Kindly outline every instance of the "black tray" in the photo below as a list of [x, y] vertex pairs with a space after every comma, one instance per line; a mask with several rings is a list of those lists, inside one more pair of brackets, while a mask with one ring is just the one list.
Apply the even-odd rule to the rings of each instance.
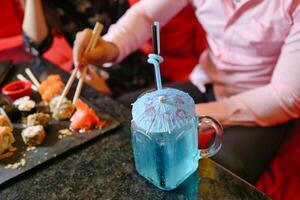
[[[35, 150], [27, 151], [27, 146], [23, 142], [20, 134], [23, 128], [23, 124], [14, 124], [14, 131], [13, 131], [16, 141], [13, 146], [17, 147], [17, 150], [12, 157], [4, 159], [0, 161], [0, 185], [13, 178], [61, 154], [75, 147], [85, 143], [117, 127], [120, 123], [115, 119], [107, 114], [102, 112], [90, 103], [83, 99], [87, 103], [91, 106], [102, 119], [107, 120], [108, 124], [101, 129], [95, 129], [85, 133], [74, 132], [74, 135], [70, 136], [66, 136], [60, 139], [59, 136], [60, 135], [58, 131], [69, 127], [70, 122], [66, 121], [59, 121], [51, 119], [49, 124], [46, 129], [46, 137], [42, 145], [37, 146]], [[5, 169], [5, 165], [15, 163], [21, 160], [23, 157], [26, 161], [26, 164], [16, 169]]]
[[[24, 173], [30, 170], [47, 161], [52, 159], [65, 152], [70, 150], [91, 140], [119, 126], [120, 122], [108, 114], [103, 112], [96, 106], [86, 99], [81, 97], [82, 100], [95, 110], [95, 111], [100, 117], [108, 122], [102, 129], [94, 129], [85, 133], [81, 133], [74, 131], [74, 135], [65, 137], [60, 139], [59, 136], [60, 135], [58, 131], [69, 127], [70, 123], [69, 121], [60, 121], [51, 119], [48, 125], [45, 130], [46, 132], [46, 136], [44, 141], [41, 146], [37, 146], [35, 150], [27, 151], [27, 146], [23, 142], [21, 136], [21, 132], [24, 127], [21, 123], [14, 123], [14, 131], [13, 131], [16, 142], [12, 145], [17, 148], [17, 150], [12, 157], [0, 160], [0, 185], [15, 177]], [[16, 169], [7, 169], [4, 167], [8, 164], [13, 164], [20, 161], [24, 157], [26, 164]], [[34, 93], [33, 98], [36, 102], [40, 101], [40, 96], [36, 93]]]

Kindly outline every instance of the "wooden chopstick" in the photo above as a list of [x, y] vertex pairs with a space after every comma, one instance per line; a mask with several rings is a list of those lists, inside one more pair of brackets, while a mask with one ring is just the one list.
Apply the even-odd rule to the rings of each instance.
[[[94, 48], [95, 48], [98, 38], [102, 31], [104, 26], [102, 24], [98, 23], [97, 22], [93, 31], [93, 35], [88, 46], [85, 51], [85, 53], [87, 53]], [[80, 95], [83, 84], [87, 73], [88, 67], [86, 66], [83, 72], [82, 76], [81, 76], [76, 89], [73, 99], [73, 104], [75, 104]]]
[[40, 87], [40, 83], [39, 82], [32, 72], [28, 67], [27, 69], [26, 67], [25, 72], [36, 87], [39, 88]]
[[75, 104], [80, 95], [83, 84], [87, 73], [87, 67], [85, 68], [84, 69], [82, 76], [81, 76], [77, 85], [75, 93], [73, 99], [72, 103]]
[[[103, 28], [103, 25], [97, 22], [93, 30], [93, 34], [91, 39], [90, 40], [88, 45], [84, 53], [88, 53], [92, 47], [94, 48], [96, 44], [98, 38]], [[64, 89], [57, 105], [55, 110], [59, 108], [64, 98], [65, 98], [69, 91], [76, 77], [77, 71], [78, 73], [78, 68], [76, 67], [73, 71]], [[76, 98], [78, 98], [80, 93], [79, 87], [83, 87], [79, 85], [80, 86], [77, 86], [75, 93], [76, 94], [77, 92], [78, 97]], [[78, 85], [80, 83], [80, 79], [79, 81]], [[77, 88], [78, 88], [79, 91], [77, 91]]]
[[66, 96], [68, 93], [70, 89], [72, 84], [74, 81], [76, 77], [77, 71], [78, 73], [78, 68], [76, 67], [72, 72], [72, 73], [62, 93], [58, 103], [55, 109], [56, 111], [59, 108], [63, 100]]
[[[28, 79], [27, 79], [21, 74], [17, 74], [17, 79], [18, 79], [22, 81], [28, 81]], [[32, 90], [37, 91], [38, 91], [38, 89], [34, 84], [31, 86]]]

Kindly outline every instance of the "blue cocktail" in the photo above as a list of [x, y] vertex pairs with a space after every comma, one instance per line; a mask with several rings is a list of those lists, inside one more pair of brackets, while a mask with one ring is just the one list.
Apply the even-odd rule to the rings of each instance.
[[[186, 93], [176, 89], [168, 88], [162, 88], [159, 68], [159, 64], [163, 59], [158, 54], [158, 50], [156, 54], [150, 54], [148, 62], [154, 64], [157, 90], [146, 93], [137, 99], [132, 108], [132, 121], [131, 126], [132, 142], [135, 164], [138, 173], [158, 187], [165, 190], [170, 190], [175, 188], [193, 173], [198, 167], [198, 162], [199, 158], [212, 156], [220, 149], [222, 142], [222, 127], [217, 121], [209, 117], [200, 117], [195, 115], [195, 104], [192, 98]], [[214, 130], [215, 134], [213, 144], [207, 149], [198, 150], [198, 129], [201, 125], [201, 130]]]

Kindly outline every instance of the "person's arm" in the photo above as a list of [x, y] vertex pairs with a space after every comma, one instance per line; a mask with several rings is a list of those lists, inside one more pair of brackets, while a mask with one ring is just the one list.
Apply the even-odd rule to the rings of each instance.
[[26, 51], [33, 55], [40, 55], [42, 54], [49, 49], [52, 43], [52, 37], [50, 31], [47, 26], [46, 20], [43, 11], [43, 9], [41, 0], [26, 0], [25, 7], [25, 13], [22, 26], [23, 32], [23, 41], [24, 47]]
[[132, 52], [136, 50], [151, 37], [152, 32], [151, 27], [154, 21], [159, 21], [161, 26], [165, 24], [181, 10], [188, 4], [189, 0], [142, 0], [131, 7], [120, 20], [116, 24], [111, 26], [108, 32], [103, 38], [104, 40], [112, 42], [118, 46], [119, 52], [116, 62], [120, 61]]
[[77, 34], [73, 49], [74, 63], [80, 68], [86, 65], [86, 63], [92, 63], [98, 65], [108, 62], [119, 62], [129, 54], [138, 48], [143, 43], [149, 39], [151, 35], [151, 26], [154, 21], [159, 21], [162, 26], [190, 2], [187, 0], [142, 0], [130, 8], [119, 20], [116, 24], [111, 26], [108, 32], [104, 37], [99, 39], [95, 49], [94, 49], [89, 53], [84, 56], [83, 55], [84, 50], [93, 32], [89, 29], [86, 30]]
[[196, 114], [209, 115], [218, 119], [223, 125], [254, 125], [269, 126], [278, 124], [300, 117], [300, 35], [300, 5], [292, 16], [293, 23], [290, 31], [281, 50], [281, 53], [275, 68], [270, 84], [259, 88], [248, 91], [242, 93], [220, 101], [210, 103], [198, 104], [196, 107]]
[[25, 5], [25, 7], [24, 12], [25, 10], [24, 17], [22, 27], [25, 34], [29, 37], [31, 41], [37, 44], [40, 44], [47, 36], [49, 32], [45, 18], [43, 11], [42, 4], [41, 0], [26, 0]]

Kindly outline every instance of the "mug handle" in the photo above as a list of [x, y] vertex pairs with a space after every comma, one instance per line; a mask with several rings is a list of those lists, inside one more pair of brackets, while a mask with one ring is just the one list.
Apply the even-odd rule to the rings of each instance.
[[223, 128], [221, 124], [215, 119], [211, 117], [207, 116], [198, 116], [198, 138], [200, 134], [204, 135], [211, 131], [213, 128], [214, 134], [214, 140], [212, 144], [207, 148], [201, 149], [200, 147], [199, 149], [199, 153], [200, 159], [203, 158], [207, 158], [212, 156], [216, 154], [220, 149], [222, 145], [223, 139]]

